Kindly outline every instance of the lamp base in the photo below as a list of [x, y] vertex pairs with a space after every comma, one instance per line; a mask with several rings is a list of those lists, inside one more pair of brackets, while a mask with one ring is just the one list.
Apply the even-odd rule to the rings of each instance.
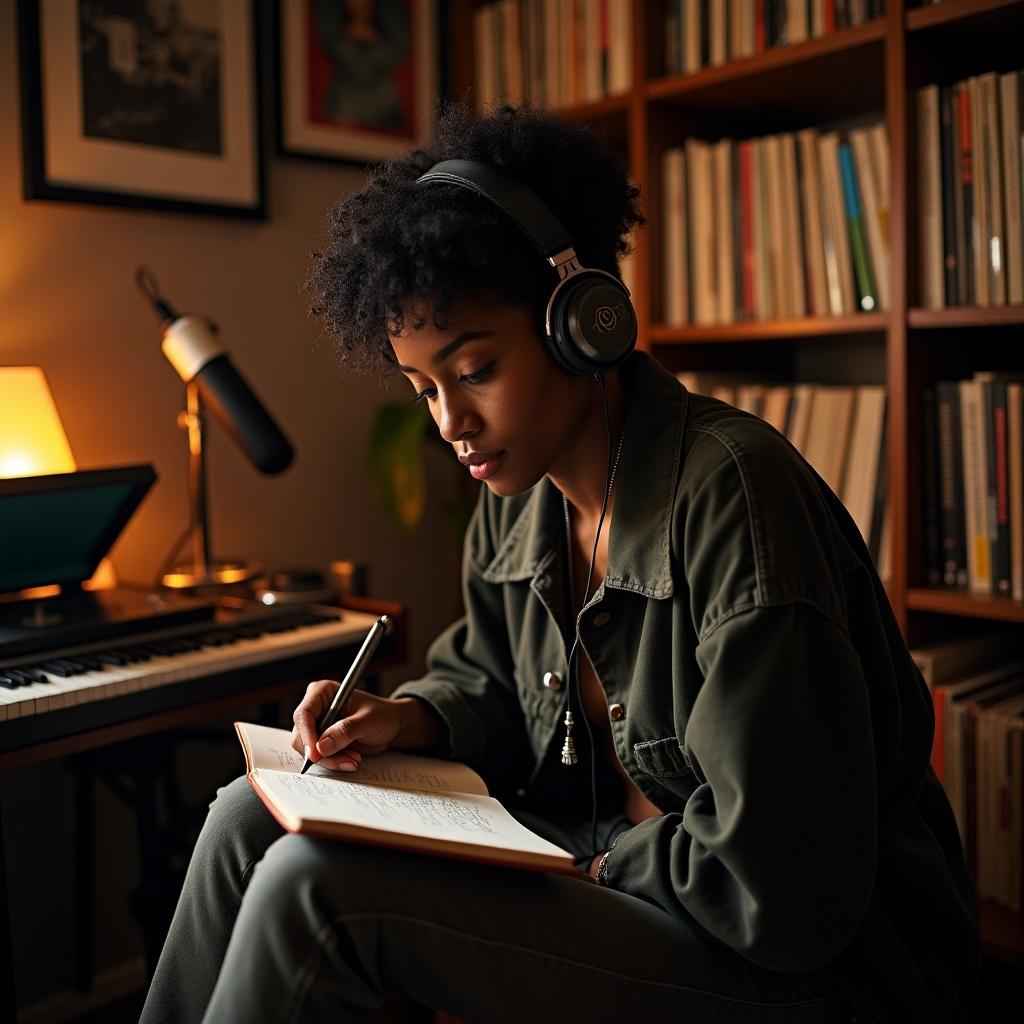
[[209, 563], [203, 571], [199, 571], [193, 563], [176, 567], [162, 576], [161, 582], [164, 587], [175, 590], [214, 587], [226, 587], [249, 581], [259, 576], [262, 572], [262, 566], [257, 563], [247, 563], [229, 561]]

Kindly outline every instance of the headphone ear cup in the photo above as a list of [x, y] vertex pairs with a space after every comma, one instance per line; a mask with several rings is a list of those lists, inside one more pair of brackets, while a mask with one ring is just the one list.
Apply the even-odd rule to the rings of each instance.
[[558, 364], [569, 372], [579, 374], [610, 371], [623, 363], [633, 350], [637, 336], [637, 320], [628, 293], [619, 281], [609, 275], [584, 272], [565, 279], [553, 295], [551, 301], [549, 349]]

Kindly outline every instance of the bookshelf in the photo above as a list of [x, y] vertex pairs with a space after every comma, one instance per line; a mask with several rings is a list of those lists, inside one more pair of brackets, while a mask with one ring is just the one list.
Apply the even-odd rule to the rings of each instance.
[[[1024, 0], [949, 0], [924, 6], [902, 0], [885, 0], [885, 14], [862, 24], [685, 74], [665, 74], [665, 0], [633, 3], [632, 82], [627, 92], [561, 112], [599, 127], [626, 156], [632, 179], [640, 185], [647, 222], [638, 234], [631, 273], [642, 347], [671, 369], [780, 368], [796, 381], [807, 364], [826, 365], [833, 356], [871, 366], [889, 395], [887, 443], [892, 564], [886, 590], [908, 643], [913, 645], [989, 622], [1020, 630], [1024, 650], [1024, 602], [928, 587], [922, 393], [938, 379], [968, 376], [976, 369], [1024, 369], [1024, 305], [925, 309], [920, 301], [916, 191], [916, 89], [934, 83], [945, 85], [989, 70], [1003, 72], [1024, 66]], [[829, 124], [862, 115], [879, 116], [887, 126], [891, 185], [889, 215], [890, 296], [884, 312], [696, 326], [664, 324], [662, 154], [690, 135], [706, 139], [747, 138]], [[450, 94], [464, 97], [474, 82], [473, 0], [449, 0]], [[986, 954], [1024, 968], [1024, 916], [987, 902], [981, 908]]]

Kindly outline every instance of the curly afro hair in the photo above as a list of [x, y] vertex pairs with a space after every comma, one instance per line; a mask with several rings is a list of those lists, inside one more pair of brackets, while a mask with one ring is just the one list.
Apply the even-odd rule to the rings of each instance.
[[[618, 274], [618, 258], [629, 252], [628, 232], [643, 220], [638, 205], [639, 188], [631, 184], [619, 157], [588, 125], [567, 121], [532, 108], [503, 106], [481, 116], [454, 102], [440, 111], [431, 151], [417, 150], [379, 167], [367, 185], [338, 202], [329, 214], [322, 250], [314, 252], [306, 286], [312, 297], [310, 312], [322, 319], [340, 363], [384, 377], [397, 363], [388, 336], [403, 331], [406, 309], [430, 307], [437, 326], [447, 328], [446, 313], [455, 295], [466, 292], [505, 302], [530, 304], [539, 317], [557, 278], [519, 227], [493, 203], [460, 187], [440, 184], [416, 189], [415, 180], [439, 160], [458, 158], [492, 163], [517, 176], [544, 200], [569, 233], [582, 264]], [[422, 327], [426, 317], [417, 311], [408, 317], [414, 328]]]

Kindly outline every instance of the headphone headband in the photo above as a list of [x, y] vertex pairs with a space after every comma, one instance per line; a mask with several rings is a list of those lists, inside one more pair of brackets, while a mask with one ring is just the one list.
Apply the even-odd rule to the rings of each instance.
[[573, 247], [568, 233], [549, 208], [532, 190], [527, 189], [515, 178], [495, 166], [477, 161], [451, 159], [436, 164], [416, 181], [417, 185], [436, 183], [457, 185], [472, 191], [495, 204], [515, 222], [545, 258], [556, 265], [553, 258]]

